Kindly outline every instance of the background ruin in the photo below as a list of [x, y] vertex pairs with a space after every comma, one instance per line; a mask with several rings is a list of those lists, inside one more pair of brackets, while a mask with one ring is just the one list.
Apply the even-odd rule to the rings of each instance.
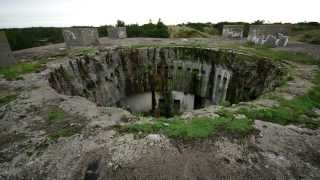
[[63, 36], [67, 47], [88, 46], [93, 45], [98, 45], [99, 43], [99, 37], [98, 32], [96, 28], [66, 28], [64, 29], [63, 30]]

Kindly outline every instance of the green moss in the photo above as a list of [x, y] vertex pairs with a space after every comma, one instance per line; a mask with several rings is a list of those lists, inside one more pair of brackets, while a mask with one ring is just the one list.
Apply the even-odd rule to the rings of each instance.
[[63, 121], [64, 117], [65, 117], [65, 113], [62, 111], [51, 111], [53, 112], [48, 112], [48, 119], [50, 123], [53, 123], [59, 121]]
[[7, 104], [12, 101], [16, 99], [17, 97], [17, 95], [8, 95], [10, 96], [0, 97], [0, 107], [6, 104]]
[[38, 70], [41, 66], [40, 64], [36, 63], [20, 63], [15, 65], [14, 65], [4, 68], [0, 68], [0, 74], [1, 74], [8, 80], [14, 80], [18, 79], [21, 75], [34, 72]]
[[144, 123], [138, 123], [121, 126], [118, 126], [116, 129], [121, 133], [134, 133], [143, 136], [154, 133], [161, 133], [171, 138], [178, 139], [196, 139], [207, 138], [215, 135], [219, 132], [223, 132], [227, 134], [230, 134], [238, 136], [243, 136], [247, 134], [251, 131], [252, 127], [252, 120], [246, 118], [236, 119], [233, 115], [229, 117], [223, 117], [213, 118], [209, 117], [203, 118], [194, 118], [190, 120], [186, 120], [178, 118], [177, 117], [170, 120], [166, 119], [157, 120], [157, 119], [152, 122]]

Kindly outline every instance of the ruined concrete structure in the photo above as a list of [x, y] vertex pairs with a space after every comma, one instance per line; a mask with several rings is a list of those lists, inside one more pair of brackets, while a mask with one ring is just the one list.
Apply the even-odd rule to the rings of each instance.
[[99, 37], [98, 32], [96, 28], [66, 28], [64, 29], [63, 30], [63, 34], [64, 40], [68, 48], [69, 47], [88, 46], [94, 45], [98, 45], [99, 43]]
[[0, 67], [5, 67], [16, 63], [15, 59], [13, 55], [8, 41], [6, 36], [5, 32], [1, 31], [0, 34]]
[[254, 99], [263, 93], [276, 87], [281, 80], [282, 68], [277, 64], [267, 59], [252, 57], [248, 55], [235, 53], [231, 51], [223, 51], [215, 49], [209, 49], [178, 47], [168, 47], [164, 48], [149, 48], [100, 50], [98, 54], [90, 57], [86, 55], [74, 59], [67, 64], [56, 69], [50, 73], [49, 81], [51, 86], [60, 93], [83, 96], [96, 103], [103, 106], [118, 106], [127, 107], [132, 110], [143, 111], [158, 110], [160, 114], [164, 114], [183, 111], [202, 107], [208, 104], [220, 104], [225, 100], [235, 103]]
[[232, 39], [241, 39], [243, 38], [244, 26], [242, 25], [224, 25], [223, 28], [223, 35], [222, 33], [223, 37], [224, 37]]
[[287, 46], [288, 40], [289, 27], [285, 25], [251, 25], [250, 28], [247, 40], [249, 41], [259, 45], [265, 45], [273, 47], [277, 47], [278, 46], [282, 47]]
[[126, 27], [108, 27], [108, 37], [111, 38], [121, 38], [119, 39], [127, 38], [127, 36]]

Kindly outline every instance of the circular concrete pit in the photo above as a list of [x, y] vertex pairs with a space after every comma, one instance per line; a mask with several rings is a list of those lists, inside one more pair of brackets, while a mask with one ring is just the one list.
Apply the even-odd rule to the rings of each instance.
[[100, 49], [97, 53], [89, 55], [84, 54], [74, 57], [66, 64], [62, 65], [50, 73], [49, 83], [57, 92], [73, 96], [83, 96], [101, 106], [116, 106], [121, 107], [133, 112], [145, 112], [157, 116], [168, 116], [190, 110], [204, 107], [208, 105], [217, 104], [233, 104], [254, 99], [266, 92], [272, 90], [280, 84], [285, 72], [281, 64], [268, 59], [252, 56], [229, 50], [201, 48], [179, 47], [147, 47], [143, 48], [132, 48]]

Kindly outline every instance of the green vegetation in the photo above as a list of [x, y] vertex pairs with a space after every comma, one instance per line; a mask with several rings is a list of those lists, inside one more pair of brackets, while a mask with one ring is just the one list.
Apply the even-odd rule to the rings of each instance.
[[315, 129], [320, 127], [320, 120], [314, 118], [318, 115], [314, 112], [314, 108], [320, 108], [320, 73], [319, 71], [314, 80], [315, 86], [306, 94], [302, 96], [298, 96], [291, 100], [287, 100], [278, 98], [280, 105], [270, 108], [259, 109], [254, 107], [248, 107], [239, 109], [238, 113], [244, 114], [250, 118], [255, 119], [259, 119], [272, 122], [277, 123], [284, 125], [291, 124], [299, 124], [303, 126], [308, 128]]
[[24, 28], [4, 29], [6, 33], [9, 42], [12, 50], [17, 50], [41, 46], [54, 43], [59, 43], [63, 42], [63, 38], [61, 28], [49, 27], [34, 27], [30, 28]]
[[0, 68], [0, 74], [4, 76], [7, 80], [14, 80], [18, 79], [21, 75], [34, 72], [40, 68], [42, 66], [38, 63], [21, 63], [17, 64], [7, 67]]
[[60, 137], [68, 137], [78, 133], [82, 130], [83, 126], [79, 121], [82, 120], [77, 117], [74, 117], [66, 113], [60, 109], [58, 108], [53, 108], [52, 110], [47, 113], [45, 129], [46, 127], [49, 138], [53, 140], [57, 140]]
[[130, 37], [146, 37], [163, 38], [167, 38], [169, 37], [169, 33], [168, 28], [159, 18], [159, 20], [156, 25], [151, 22], [148, 22], [150, 23], [139, 26], [138, 24], [134, 24], [128, 25], [126, 26], [127, 30], [127, 36]]
[[7, 95], [9, 96], [1, 97], [0, 98], [0, 107], [4, 105], [9, 103], [10, 102], [16, 99], [17, 97], [17, 95]]
[[213, 36], [209, 34], [190, 27], [184, 26], [171, 26], [169, 27], [170, 37], [173, 38], [193, 38], [200, 37], [207, 38], [205, 37], [210, 37]]
[[229, 44], [219, 45], [220, 48], [224, 48], [231, 49], [229, 48], [235, 49], [242, 52], [251, 54], [256, 56], [265, 57], [269, 58], [276, 61], [282, 61], [284, 60], [296, 62], [306, 64], [314, 65], [319, 64], [319, 59], [317, 59], [310, 55], [302, 52], [293, 52], [281, 50], [274, 49], [267, 46], [256, 45], [252, 43], [247, 43], [243, 45], [239, 44]]
[[292, 31], [290, 35], [294, 39], [300, 41], [309, 43], [314, 44], [320, 44], [320, 24], [317, 22], [311, 22], [307, 23], [299, 23], [293, 26]]
[[79, 47], [81, 48], [76, 48], [71, 51], [70, 53], [72, 56], [75, 55], [85, 55], [92, 56], [96, 54], [96, 53], [100, 51], [96, 48], [92, 47]]
[[168, 137], [176, 139], [192, 139], [207, 138], [218, 134], [219, 133], [232, 135], [237, 136], [244, 136], [248, 134], [252, 129], [252, 120], [245, 117], [237, 118], [231, 114], [230, 114], [219, 117], [211, 118], [195, 118], [188, 120], [181, 119], [177, 117], [169, 119], [156, 119], [151, 122], [130, 124], [121, 126], [117, 126], [116, 129], [121, 133], [133, 133], [142, 136], [149, 134], [156, 133], [160, 133], [165, 135]]
[[48, 115], [48, 119], [50, 123], [52, 123], [58, 121], [63, 120], [65, 116], [65, 113], [62, 111], [51, 111], [53, 112], [49, 112]]
[[319, 62], [320, 61], [316, 59], [310, 55], [300, 52], [292, 52], [280, 50], [276, 50], [266, 47], [257, 47], [252, 50], [248, 50], [258, 56], [267, 57], [272, 59], [278, 61], [286, 60], [296, 62], [307, 64], [318, 64]]
[[304, 31], [297, 33], [296, 32], [295, 38], [300, 41], [312, 44], [320, 44], [320, 29], [316, 29], [314, 30]]

